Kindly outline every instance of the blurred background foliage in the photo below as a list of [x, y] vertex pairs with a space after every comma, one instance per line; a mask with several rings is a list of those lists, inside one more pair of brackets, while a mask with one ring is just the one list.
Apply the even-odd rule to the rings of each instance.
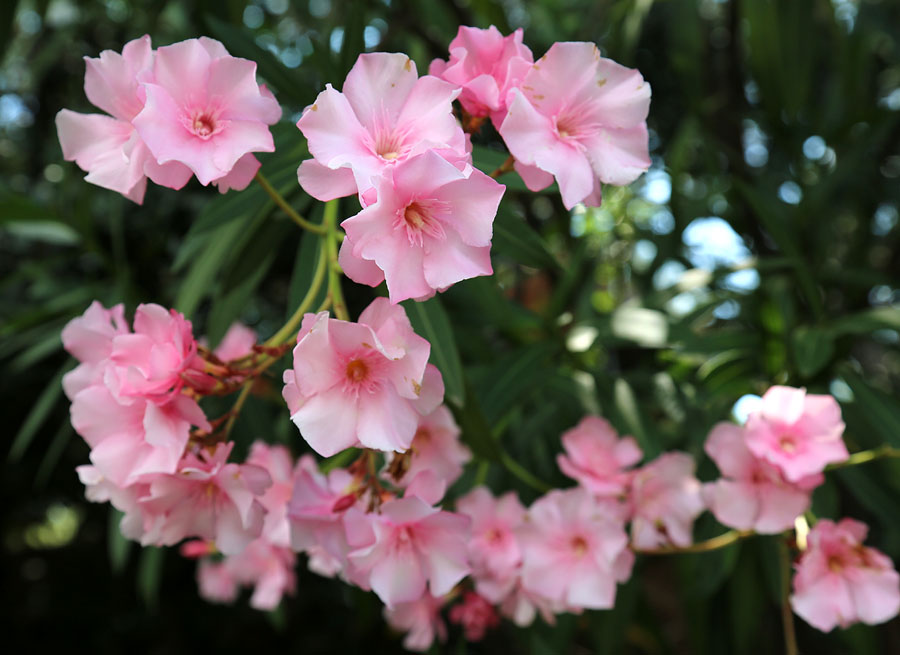
[[[560, 435], [587, 412], [600, 412], [638, 439], [648, 457], [676, 447], [697, 456], [702, 480], [717, 476], [701, 445], [714, 422], [745, 415], [757, 395], [776, 382], [834, 394], [842, 404], [851, 451], [900, 441], [900, 1], [876, 0], [211, 0], [192, 3], [160, 0], [4, 0], [0, 12], [0, 380], [8, 455], [2, 473], [3, 592], [9, 651], [58, 648], [99, 653], [287, 648], [289, 652], [397, 652], [401, 644], [382, 622], [377, 598], [300, 569], [298, 593], [273, 614], [206, 604], [197, 597], [192, 564], [172, 552], [135, 548], [118, 537], [108, 507], [87, 504], [73, 468], [87, 461], [87, 448], [70, 429], [59, 377], [72, 366], [58, 339], [63, 324], [97, 298], [105, 304], [151, 302], [178, 307], [215, 343], [233, 320], [243, 320], [268, 337], [292, 311], [310, 278], [315, 249], [256, 187], [223, 196], [193, 183], [180, 193], [151, 186], [143, 207], [84, 182], [75, 164], [63, 162], [52, 119], [61, 107], [92, 112], [83, 92], [83, 59], [149, 32], [156, 46], [204, 34], [223, 40], [232, 54], [253, 59], [284, 108], [284, 122], [275, 128], [277, 152], [261, 157], [266, 175], [300, 210], [315, 219], [322, 210], [300, 191], [294, 174], [306, 145], [292, 124], [326, 82], [339, 84], [361, 50], [407, 51], [424, 74], [432, 57], [444, 57], [459, 24], [525, 29], [525, 41], [539, 57], [555, 40], [594, 40], [606, 55], [641, 71], [654, 90], [650, 116], [652, 169], [629, 189], [607, 189], [602, 208], [565, 212], [556, 193], [529, 194], [513, 175], [495, 227], [494, 276], [460, 283], [436, 300], [408, 309], [417, 326], [426, 326], [470, 446], [491, 463], [472, 467], [456, 488], [465, 489], [481, 474], [496, 491], [515, 487], [527, 503], [537, 496], [500, 465], [508, 456], [551, 485], [568, 486], [554, 464]], [[442, 652], [589, 653], [776, 653], [782, 649], [776, 545], [772, 539], [757, 538], [709, 555], [640, 559], [615, 608], [519, 630], [506, 623], [480, 644], [467, 646], [455, 630]], [[872, 524], [871, 542], [900, 562], [900, 462], [891, 460], [831, 474], [813, 501], [817, 517], [857, 517]], [[281, 404], [278, 370], [245, 407], [235, 433], [242, 449], [259, 437], [303, 448]], [[803, 653], [900, 653], [900, 620], [821, 635], [797, 620]], [[488, 171], [504, 160], [498, 136], [487, 127], [474, 139], [476, 164]], [[347, 283], [351, 315], [369, 303], [372, 291]], [[697, 523], [698, 540], [723, 530], [708, 514]], [[342, 202], [341, 217], [355, 213], [354, 201]]]

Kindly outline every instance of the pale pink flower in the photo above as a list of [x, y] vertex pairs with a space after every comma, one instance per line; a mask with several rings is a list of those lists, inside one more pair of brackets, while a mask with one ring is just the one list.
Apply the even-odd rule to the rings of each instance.
[[531, 625], [538, 614], [549, 625], [555, 625], [555, 614], [567, 611], [578, 613], [580, 609], [565, 606], [564, 602], [551, 600], [524, 587], [521, 578], [517, 577], [503, 599], [500, 605], [500, 613], [519, 627], [526, 627]]
[[[490, 255], [493, 221], [505, 188], [485, 174], [469, 166], [462, 171], [435, 152], [430, 151], [396, 164], [390, 174], [375, 179], [378, 200], [341, 224], [348, 236], [341, 248], [341, 261], [344, 266], [350, 258], [371, 261], [383, 272], [391, 302], [396, 303], [409, 298], [423, 299], [461, 280], [492, 273]], [[354, 280], [369, 285], [377, 278], [368, 276], [354, 277], [357, 269], [351, 265], [344, 270]]]
[[273, 545], [265, 539], [257, 539], [249, 544], [244, 550], [237, 554], [227, 556], [218, 563], [208, 559], [201, 560], [198, 566], [197, 575], [200, 595], [211, 602], [230, 603], [235, 600], [239, 586], [252, 586], [254, 590], [250, 600], [251, 607], [260, 610], [270, 611], [277, 608], [285, 594], [293, 594], [296, 588], [296, 575], [294, 569], [296, 562], [296, 556], [290, 549]]
[[63, 377], [63, 388], [68, 398], [72, 401], [78, 392], [94, 384], [102, 382], [104, 368], [110, 356], [114, 337], [131, 332], [124, 316], [124, 306], [119, 304], [109, 309], [104, 308], [99, 301], [93, 301], [84, 314], [69, 321], [64, 328], [61, 335], [64, 348], [81, 363]]
[[150, 483], [148, 494], [140, 500], [145, 511], [164, 517], [160, 522], [144, 534], [142, 544], [172, 545], [187, 537], [197, 537], [214, 542], [218, 550], [227, 555], [239, 553], [262, 532], [265, 511], [258, 499], [273, 482], [264, 468], [249, 464], [225, 463], [234, 443], [218, 445], [213, 453], [202, 450], [186, 453], [176, 474], [155, 476]]
[[845, 628], [854, 623], [880, 624], [900, 613], [900, 578], [891, 560], [880, 551], [863, 545], [869, 528], [863, 523], [846, 518], [836, 523], [826, 519], [818, 521], [806, 537], [808, 546], [795, 566], [796, 572], [793, 581], [793, 594], [790, 598], [792, 609], [808, 623], [824, 632], [830, 632], [836, 625]]
[[797, 482], [806, 476], [822, 472], [828, 464], [846, 460], [849, 454], [842, 438], [845, 425], [841, 419], [841, 410], [835, 399], [828, 395], [806, 394], [805, 389], [777, 386], [773, 386], [763, 396], [759, 410], [749, 416], [746, 425], [746, 443], [751, 452], [756, 456], [769, 462], [782, 471], [788, 481]]
[[262, 537], [272, 545], [286, 548], [291, 545], [291, 530], [288, 518], [288, 504], [292, 497], [296, 480], [304, 469], [300, 461], [295, 464], [290, 452], [284, 445], [270, 445], [262, 441], [257, 441], [252, 444], [246, 463], [255, 465], [267, 471], [272, 480], [272, 484], [259, 499], [266, 512]]
[[476, 487], [456, 501], [456, 510], [472, 519], [471, 531], [472, 535], [468, 542], [469, 556], [478, 591], [492, 602], [500, 602], [513, 585], [522, 561], [522, 553], [516, 533], [525, 519], [525, 509], [514, 492], [509, 492], [495, 499], [486, 487]]
[[75, 468], [79, 479], [85, 486], [85, 496], [88, 501], [98, 503], [108, 502], [123, 514], [119, 524], [120, 533], [127, 538], [136, 541], [140, 541], [144, 533], [145, 518], [144, 511], [139, 501], [149, 490], [149, 483], [134, 484], [126, 487], [120, 487], [104, 476], [97, 467], [89, 465], [83, 465]]
[[390, 303], [386, 298], [376, 298], [354, 323], [329, 318], [327, 313], [305, 315], [293, 356], [293, 368], [285, 372], [283, 394], [291, 412], [291, 418], [309, 445], [320, 455], [329, 456], [356, 445], [387, 451], [403, 451], [409, 448], [415, 433], [420, 415], [432, 412], [441, 399], [419, 399], [431, 345], [427, 341], [415, 334], [403, 308]]
[[[256, 63], [231, 56], [220, 42], [202, 36], [160, 48], [156, 52], [150, 79], [142, 84], [147, 100], [141, 111], [133, 120], [133, 124], [155, 159], [161, 164], [178, 162], [189, 168], [203, 185], [232, 174], [239, 161], [250, 152], [274, 152], [274, 144], [268, 126], [278, 121], [282, 111], [271, 94], [256, 83]], [[241, 165], [252, 167], [259, 165], [252, 160], [244, 160]], [[240, 170], [237, 175], [243, 182], [248, 175]], [[234, 186], [234, 180], [230, 179], [223, 184]]]
[[578, 425], [562, 435], [562, 442], [566, 453], [557, 455], [557, 463], [564, 474], [576, 480], [580, 485], [599, 496], [622, 496], [626, 491], [631, 474], [625, 471], [639, 462], [643, 454], [633, 437], [625, 437], [619, 438], [614, 428], [604, 418], [589, 416], [581, 420]]
[[466, 591], [463, 596], [462, 601], [451, 608], [449, 614], [450, 621], [462, 626], [466, 640], [472, 642], [480, 641], [489, 630], [498, 626], [500, 621], [497, 613], [493, 606], [483, 597], [472, 591]]
[[90, 102], [111, 115], [82, 114], [63, 109], [56, 116], [57, 131], [64, 157], [68, 161], [75, 161], [79, 167], [88, 172], [86, 181], [120, 193], [138, 204], [142, 204], [148, 176], [158, 184], [178, 189], [184, 186], [191, 176], [190, 170], [178, 163], [161, 165], [153, 157], [132, 125], [132, 120], [143, 109], [145, 96], [140, 82], [150, 75], [154, 57], [149, 36], [145, 36], [126, 43], [121, 54], [111, 51], [103, 51], [99, 58], [86, 58], [85, 92]]
[[231, 604], [238, 598], [239, 584], [234, 575], [233, 567], [228, 566], [227, 560], [216, 561], [209, 559], [202, 559], [198, 564], [196, 573], [199, 595], [210, 603]]
[[537, 190], [549, 184], [551, 174], [558, 181], [564, 206], [569, 209], [579, 202], [598, 206], [600, 201], [600, 184], [628, 185], [649, 167], [647, 117], [650, 100], [650, 88], [637, 70], [629, 69], [602, 57], [594, 43], [558, 42], [527, 73], [519, 88], [513, 90], [508, 113], [498, 130], [518, 163], [517, 169], [530, 189]]
[[393, 608], [385, 607], [383, 612], [385, 620], [393, 629], [407, 633], [402, 644], [407, 651], [422, 652], [429, 650], [436, 638], [443, 643], [447, 638], [446, 626], [441, 618], [440, 611], [444, 603], [443, 598], [437, 598], [427, 593], [420, 598], [412, 602], [400, 603]]
[[606, 503], [598, 500], [584, 488], [574, 488], [566, 490], [554, 490], [537, 500], [528, 511], [528, 520], [520, 526], [518, 533], [523, 555], [522, 584], [530, 592], [571, 609], [592, 608], [597, 609], [614, 607], [617, 583], [626, 581], [630, 575], [634, 557], [629, 548], [623, 522], [608, 508]]
[[632, 529], [632, 541], [634, 546], [640, 549], [651, 549], [667, 545], [687, 546], [692, 543], [692, 531], [694, 519], [705, 509], [700, 482], [694, 477], [695, 461], [690, 455], [680, 452], [671, 452], [664, 454], [635, 472], [631, 485], [630, 500], [633, 508]]
[[704, 485], [703, 493], [710, 510], [723, 525], [743, 530], [751, 530], [765, 534], [773, 534], [792, 528], [795, 519], [809, 508], [812, 490], [825, 480], [821, 474], [806, 476], [796, 483], [787, 482], [780, 471], [769, 463], [755, 457], [746, 446], [744, 429], [731, 423], [719, 423], [713, 429], [706, 440], [705, 451], [716, 463], [723, 477], [715, 482]]
[[452, 112], [452, 102], [460, 92], [457, 87], [432, 76], [418, 77], [415, 64], [407, 55], [388, 53], [361, 54], [347, 76], [341, 93], [328, 84], [312, 106], [307, 107], [297, 125], [308, 140], [310, 152], [314, 159], [303, 162], [298, 171], [300, 184], [308, 194], [322, 201], [357, 193], [362, 195], [373, 186], [372, 180], [400, 162], [432, 149], [446, 149], [457, 154], [452, 159], [468, 160], [467, 141]]
[[223, 362], [239, 359], [252, 353], [253, 346], [257, 344], [257, 334], [254, 330], [238, 322], [234, 322], [229, 328], [219, 344], [213, 352], [216, 357]]
[[449, 46], [450, 57], [448, 61], [434, 59], [429, 66], [429, 73], [463, 88], [458, 98], [466, 112], [475, 117], [490, 117], [498, 128], [505, 117], [507, 108], [507, 98], [511, 89], [518, 87], [533, 63], [532, 51], [523, 44], [523, 29], [519, 29], [505, 37], [492, 25], [487, 30], [462, 25]]
[[419, 497], [407, 494], [404, 498], [390, 500], [382, 504], [379, 514], [369, 514], [372, 542], [349, 553], [349, 558], [357, 572], [388, 607], [421, 599], [426, 590], [426, 582], [432, 595], [443, 596], [470, 572], [466, 547], [470, 522], [468, 517], [440, 510], [430, 505]]

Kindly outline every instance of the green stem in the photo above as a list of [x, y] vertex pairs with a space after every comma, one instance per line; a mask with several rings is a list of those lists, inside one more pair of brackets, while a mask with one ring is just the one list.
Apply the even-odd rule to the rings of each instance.
[[791, 582], [791, 563], [790, 554], [786, 543], [783, 540], [779, 542], [779, 554], [782, 590], [781, 607], [785, 646], [785, 655], [798, 655], [799, 651], [796, 639], [796, 635], [792, 609], [790, 604]]
[[224, 433], [227, 438], [230, 435], [237, 418], [246, 400], [250, 393], [255, 379], [250, 379], [245, 382], [237, 399], [232, 408], [224, 428]]
[[317, 225], [310, 222], [301, 217], [288, 203], [263, 175], [260, 170], [256, 174], [255, 179], [276, 204], [280, 208], [298, 225], [302, 228], [309, 231], [323, 236], [327, 232], [321, 225]]
[[632, 549], [637, 553], [651, 555], [684, 554], [707, 552], [727, 547], [740, 540], [755, 535], [753, 531], [746, 530], [742, 531], [732, 530], [716, 537], [707, 540], [682, 547], [676, 546], [669, 546], [653, 549]]
[[337, 245], [340, 240], [340, 235], [337, 229], [337, 200], [333, 200], [326, 203], [323, 222], [326, 230], [326, 246], [329, 263], [328, 278], [328, 292], [336, 318], [346, 321], [350, 320], [340, 283], [341, 270], [338, 261], [338, 254]]
[[309, 311], [314, 300], [318, 294], [324, 280], [328, 257], [324, 245], [319, 250], [316, 266], [311, 284], [299, 306], [283, 327], [263, 345], [270, 347], [274, 347], [286, 342], [297, 330], [305, 313]]
[[850, 467], [885, 458], [896, 458], [900, 457], [900, 449], [896, 449], [886, 444], [877, 448], [861, 451], [854, 453], [846, 460], [826, 466], [826, 471]]
[[500, 458], [503, 465], [507, 470], [520, 480], [537, 491], [544, 492], [550, 491], [553, 487], [538, 478], [522, 466], [505, 451], [501, 451]]

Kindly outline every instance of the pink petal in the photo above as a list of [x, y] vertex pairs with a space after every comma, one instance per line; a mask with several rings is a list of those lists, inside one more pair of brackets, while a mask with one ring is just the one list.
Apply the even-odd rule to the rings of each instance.
[[309, 398], [291, 418], [300, 430], [303, 437], [318, 454], [328, 457], [357, 444], [357, 407], [355, 402], [348, 398], [338, 386], [326, 391], [317, 393]]
[[319, 95], [314, 104], [306, 108], [297, 125], [309, 142], [309, 150], [315, 159], [328, 168], [335, 169], [360, 159], [368, 159], [374, 157], [365, 144], [370, 137], [358, 118], [346, 96], [334, 90], [329, 83]]
[[366, 447], [384, 451], [404, 451], [408, 449], [415, 434], [418, 421], [418, 416], [409, 401], [399, 397], [394, 389], [382, 387], [370, 394], [360, 395], [359, 402], [358, 440]]
[[324, 166], [314, 159], [302, 161], [298, 169], [298, 181], [305, 192], [318, 200], [325, 202], [337, 198], [357, 194], [357, 186], [352, 171], [348, 168], [340, 168], [332, 169]]
[[402, 108], [418, 79], [415, 63], [407, 55], [400, 53], [379, 53], [361, 54], [348, 74], [342, 89], [360, 122], [371, 132], [385, 118], [390, 125], [396, 122]]

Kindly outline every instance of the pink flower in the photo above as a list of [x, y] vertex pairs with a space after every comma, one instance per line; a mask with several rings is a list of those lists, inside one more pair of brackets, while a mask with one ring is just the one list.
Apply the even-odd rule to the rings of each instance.
[[266, 511], [263, 532], [263, 538], [272, 545], [286, 548], [291, 545], [291, 530], [288, 519], [288, 504], [292, 496], [296, 480], [303, 470], [303, 465], [300, 461], [295, 465], [289, 450], [285, 446], [268, 444], [262, 441], [257, 441], [252, 444], [246, 463], [257, 466], [265, 470], [272, 480], [272, 484], [258, 500]]
[[217, 561], [209, 559], [203, 559], [198, 563], [197, 572], [197, 582], [200, 596], [209, 602], [221, 604], [231, 604], [238, 598], [239, 583], [235, 578], [233, 569], [228, 565], [227, 560]]
[[394, 608], [384, 607], [384, 618], [391, 627], [399, 631], [407, 632], [403, 642], [404, 648], [411, 651], [420, 652], [428, 651], [436, 638], [443, 643], [447, 638], [446, 627], [440, 616], [440, 610], [444, 602], [442, 598], [437, 598], [427, 593], [420, 598], [411, 602], [397, 604]]
[[[427, 471], [443, 481], [448, 487], [459, 478], [463, 471], [463, 465], [471, 459], [471, 451], [459, 441], [460, 430], [450, 411], [445, 405], [441, 405], [428, 415], [420, 417], [417, 428], [408, 453], [408, 467], [399, 478], [391, 481], [401, 486], [406, 485], [420, 473]], [[434, 366], [429, 364], [426, 370], [422, 393], [426, 393], [430, 378], [440, 379], [440, 374]]]
[[760, 409], [749, 416], [746, 425], [746, 443], [751, 452], [756, 456], [769, 462], [782, 471], [788, 481], [797, 482], [806, 476], [822, 472], [827, 464], [846, 460], [849, 454], [842, 438], [845, 425], [842, 421], [840, 407], [833, 397], [825, 395], [806, 394], [805, 390], [781, 386], [772, 386], [763, 396]]
[[787, 482], [779, 470], [767, 462], [756, 458], [746, 446], [744, 429], [731, 423], [719, 423], [712, 430], [705, 444], [705, 451], [716, 463], [723, 476], [720, 480], [704, 485], [703, 493], [710, 510], [723, 525], [744, 530], [751, 529], [762, 534], [773, 534], [792, 528], [795, 519], [809, 508], [812, 489], [825, 481], [821, 474], [806, 476], [796, 483]]
[[459, 624], [463, 627], [465, 639], [471, 642], [480, 641], [488, 630], [494, 628], [499, 625], [499, 617], [493, 606], [483, 597], [472, 591], [466, 591], [461, 602], [453, 606], [448, 614], [451, 622]]
[[493, 221], [505, 187], [471, 166], [462, 171], [435, 152], [430, 151], [396, 164], [391, 174], [376, 179], [377, 200], [341, 224], [348, 236], [341, 248], [341, 262], [350, 278], [358, 282], [376, 286], [382, 277], [374, 273], [360, 276], [355, 265], [346, 266], [348, 259], [360, 259], [373, 263], [381, 270], [393, 304], [409, 298], [423, 299], [461, 280], [492, 273], [490, 254]]
[[626, 492], [630, 476], [625, 470], [638, 463], [643, 454], [633, 437], [624, 437], [620, 439], [614, 429], [605, 419], [594, 416], [587, 416], [576, 427], [563, 434], [562, 441], [566, 453], [557, 455], [557, 462], [562, 472], [596, 495], [603, 496], [621, 496]]
[[63, 388], [70, 401], [82, 390], [94, 384], [102, 382], [104, 368], [110, 356], [114, 337], [129, 333], [130, 329], [124, 317], [124, 306], [119, 304], [109, 309], [104, 308], [96, 299], [82, 315], [69, 321], [62, 331], [61, 338], [65, 349], [80, 362], [79, 366], [63, 377]]
[[692, 529], [694, 520], [704, 509], [700, 483], [694, 476], [695, 462], [689, 454], [670, 451], [636, 471], [631, 484], [631, 501], [634, 513], [632, 521], [632, 541], [634, 546], [640, 549], [651, 549], [670, 544], [686, 546], [692, 543]]
[[127, 538], [136, 541], [140, 541], [144, 533], [145, 518], [143, 509], [139, 501], [149, 490], [149, 486], [146, 482], [125, 487], [120, 487], [104, 476], [96, 466], [84, 465], [76, 468], [79, 479], [85, 486], [85, 496], [88, 501], [98, 503], [108, 502], [114, 507], [124, 514], [119, 525], [120, 532]]
[[251, 607], [260, 610], [273, 610], [277, 608], [284, 594], [293, 594], [296, 588], [296, 575], [294, 569], [296, 561], [295, 553], [286, 548], [276, 546], [264, 539], [258, 539], [250, 543], [241, 553], [227, 556], [219, 563], [206, 559], [199, 562], [197, 574], [200, 595], [212, 602], [231, 603], [236, 599], [238, 586], [254, 586], [254, 591], [250, 600]]
[[602, 57], [594, 43], [560, 42], [553, 45], [525, 76], [520, 87], [513, 90], [508, 113], [499, 130], [511, 153], [518, 162], [517, 169], [530, 189], [537, 190], [548, 185], [552, 175], [558, 181], [564, 205], [569, 209], [579, 202], [598, 206], [600, 202], [600, 182], [617, 185], [629, 184], [649, 167], [647, 117], [650, 99], [650, 88], [637, 70], [629, 69]]
[[[142, 85], [147, 98], [143, 108], [133, 119], [133, 124], [155, 159], [161, 164], [178, 162], [189, 168], [203, 185], [230, 175], [239, 161], [250, 152], [274, 152], [274, 142], [267, 126], [278, 121], [282, 111], [269, 91], [260, 88], [255, 79], [256, 66], [254, 62], [230, 56], [222, 44], [217, 41], [204, 37], [199, 39], [191, 39], [158, 49], [153, 64], [151, 78]], [[242, 165], [259, 166], [245, 159]], [[235, 186], [230, 179], [227, 184]]]
[[150, 37], [145, 35], [126, 44], [121, 55], [112, 51], [103, 51], [99, 58], [86, 58], [85, 92], [90, 102], [111, 115], [76, 113], [64, 108], [56, 116], [57, 130], [64, 157], [68, 161], [75, 161], [79, 167], [88, 172], [86, 181], [119, 192], [138, 204], [142, 204], [148, 175], [156, 183], [178, 189], [185, 185], [190, 177], [190, 170], [177, 163], [161, 165], [154, 159], [132, 125], [132, 121], [144, 106], [144, 93], [139, 81], [150, 75], [153, 59]]
[[426, 591], [426, 582], [432, 595], [441, 596], [447, 593], [469, 573], [466, 544], [470, 522], [467, 517], [438, 509], [416, 496], [407, 494], [404, 498], [387, 501], [381, 506], [379, 514], [368, 514], [372, 533], [372, 541], [349, 553], [349, 558], [356, 570], [385, 604], [390, 607], [420, 599]]
[[420, 415], [432, 412], [441, 399], [419, 397], [430, 349], [428, 342], [415, 334], [403, 308], [391, 305], [386, 298], [376, 298], [354, 323], [329, 318], [326, 313], [305, 316], [294, 352], [293, 369], [285, 372], [284, 396], [292, 413], [291, 418], [309, 445], [320, 455], [329, 456], [358, 444], [383, 451], [403, 451], [409, 448], [416, 431]]
[[521, 28], [505, 37], [494, 26], [484, 29], [462, 26], [449, 46], [449, 61], [436, 59], [431, 62], [429, 69], [430, 74], [462, 87], [459, 100], [466, 112], [475, 117], [490, 116], [496, 127], [503, 123], [507, 108], [507, 98], [511, 89], [518, 87], [533, 63], [533, 56], [529, 48], [522, 43], [523, 32]]
[[529, 519], [518, 529], [523, 554], [522, 583], [527, 591], [572, 609], [591, 608], [597, 609], [614, 607], [616, 584], [629, 579], [634, 557], [628, 547], [628, 540], [623, 524], [607, 506], [581, 487], [565, 490], [554, 490], [537, 500], [528, 511]]
[[890, 559], [878, 550], [862, 545], [869, 529], [863, 523], [845, 518], [837, 523], [827, 520], [820, 520], [807, 535], [808, 547], [795, 567], [796, 571], [793, 581], [793, 594], [790, 599], [793, 611], [814, 627], [824, 632], [830, 632], [836, 625], [845, 628], [854, 623], [880, 624], [900, 613], [900, 578]]
[[514, 492], [509, 492], [495, 499], [486, 487], [477, 487], [457, 500], [456, 508], [459, 513], [472, 518], [472, 535], [468, 543], [469, 555], [477, 590], [490, 601], [496, 603], [501, 601], [513, 585], [522, 561], [522, 552], [515, 532], [525, 520], [525, 509]]
[[201, 450], [196, 454], [189, 452], [183, 459], [176, 474], [156, 476], [150, 483], [148, 495], [141, 499], [142, 506], [146, 511], [164, 518], [145, 533], [142, 544], [172, 545], [187, 537], [197, 537], [215, 542], [217, 549], [227, 555], [239, 553], [252, 541], [261, 534], [265, 510], [258, 499], [272, 483], [270, 476], [263, 468], [249, 464], [225, 463], [234, 444], [219, 444], [213, 453]]
[[404, 160], [432, 149], [446, 149], [458, 153], [455, 158], [468, 160], [467, 141], [452, 112], [452, 102], [460, 90], [436, 77], [426, 76], [418, 78], [415, 63], [405, 54], [372, 53], [360, 55], [347, 77], [342, 92], [335, 91], [329, 83], [296, 124], [307, 139], [313, 159], [303, 162], [298, 171], [300, 184], [308, 194], [323, 201], [356, 193], [363, 194], [373, 186], [373, 179]]
[[213, 352], [216, 357], [223, 362], [227, 362], [241, 358], [252, 353], [253, 346], [257, 343], [257, 335], [254, 330], [240, 323], [234, 322], [229, 328], [219, 344]]

